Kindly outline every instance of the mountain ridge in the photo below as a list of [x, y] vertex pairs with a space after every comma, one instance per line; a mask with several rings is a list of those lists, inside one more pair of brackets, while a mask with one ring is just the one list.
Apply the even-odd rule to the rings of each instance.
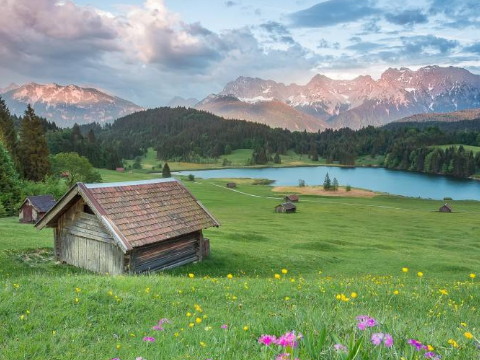
[[55, 83], [45, 84], [40, 84], [33, 82], [18, 86], [9, 85], [4, 92], [0, 94], [5, 101], [12, 114], [22, 115], [27, 105], [30, 104], [38, 115], [44, 117], [50, 121], [54, 121], [58, 126], [65, 127], [71, 126], [75, 123], [82, 124], [97, 122], [101, 124], [109, 123], [116, 119], [134, 112], [144, 110], [143, 108], [129, 101], [116, 96], [110, 95], [92, 87], [82, 87], [74, 84], [66, 85], [60, 85]]
[[[252, 106], [262, 102], [280, 102], [302, 113], [315, 117], [328, 127], [335, 128], [348, 127], [355, 129], [370, 125], [381, 126], [404, 117], [421, 113], [447, 112], [480, 107], [480, 76], [462, 68], [431, 65], [414, 70], [406, 68], [389, 68], [383, 72], [377, 81], [369, 75], [362, 75], [350, 80], [335, 80], [318, 73], [306, 85], [291, 84], [287, 85], [271, 80], [241, 76], [225, 85], [219, 96], [231, 96], [246, 104], [241, 119], [253, 121], [255, 110], [248, 111], [248, 103]], [[229, 112], [225, 105], [220, 113], [217, 104], [210, 106], [207, 98], [201, 101], [201, 109], [209, 111], [221, 116]]]

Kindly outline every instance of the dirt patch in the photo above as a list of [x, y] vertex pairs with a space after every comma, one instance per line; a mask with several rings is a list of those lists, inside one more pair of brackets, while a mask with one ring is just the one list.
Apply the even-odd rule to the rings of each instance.
[[272, 188], [272, 191], [277, 192], [297, 194], [310, 195], [332, 196], [337, 197], [360, 197], [369, 198], [373, 197], [377, 195], [375, 192], [367, 190], [357, 189], [352, 189], [347, 192], [344, 187], [339, 187], [337, 191], [325, 191], [322, 186], [307, 186], [303, 187], [293, 186], [280, 186]]

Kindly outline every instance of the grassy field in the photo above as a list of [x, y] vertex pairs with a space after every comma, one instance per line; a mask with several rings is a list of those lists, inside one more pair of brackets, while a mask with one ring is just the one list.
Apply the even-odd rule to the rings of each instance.
[[[252, 155], [253, 150], [248, 149], [233, 150], [231, 154], [222, 156], [218, 159], [205, 159], [200, 163], [192, 163], [169, 161], [169, 166], [172, 171], [199, 170], [204, 169], [210, 169], [226, 167], [241, 167], [248, 166], [248, 162]], [[298, 154], [291, 150], [286, 153], [281, 155], [281, 164], [268, 163], [268, 167], [303, 166], [311, 166], [326, 165], [325, 159], [320, 158], [319, 161], [313, 161], [305, 155]], [[142, 169], [134, 170], [128, 170], [127, 173], [140, 174], [146, 174], [150, 172], [160, 172], [165, 161], [157, 160], [156, 153], [153, 148], [149, 148], [141, 161]], [[357, 159], [357, 166], [381, 166], [385, 157], [379, 156], [373, 158], [370, 156], [362, 156]], [[131, 166], [135, 160], [125, 160], [124, 162], [126, 167]], [[228, 165], [224, 166], [223, 163], [224, 159], [228, 160]], [[104, 172], [100, 168], [99, 172]]]
[[[206, 261], [157, 274], [134, 276], [114, 276], [94, 274], [54, 262], [51, 258], [52, 231], [37, 232], [31, 225], [20, 225], [15, 218], [0, 219], [0, 359], [137, 359], [199, 359], [204, 360], [273, 359], [282, 352], [292, 353], [287, 359], [425, 359], [430, 350], [418, 350], [407, 341], [415, 339], [430, 347], [444, 359], [478, 359], [480, 353], [476, 339], [480, 334], [480, 282], [470, 274], [480, 274], [479, 235], [480, 202], [452, 201], [455, 212], [450, 214], [436, 212], [441, 202], [386, 196], [370, 198], [334, 198], [302, 196], [296, 214], [275, 214], [273, 208], [282, 197], [266, 186], [254, 186], [244, 179], [234, 191], [225, 188], [226, 180], [198, 180], [185, 183], [222, 224], [221, 228], [204, 231], [211, 242], [211, 255]], [[281, 335], [290, 331], [303, 334], [296, 348], [260, 345], [257, 340], [263, 334]], [[373, 333], [392, 334], [394, 346], [375, 345], [370, 341]], [[376, 319], [375, 327], [359, 330], [356, 317], [360, 315], [368, 315]], [[132, 174], [105, 172], [105, 180], [131, 180]], [[335, 350], [334, 344], [346, 345], [348, 351]], [[152, 329], [163, 318], [169, 319], [157, 330]]]
[[458, 148], [459, 146], [463, 146], [466, 152], [471, 151], [475, 154], [478, 152], [480, 152], [480, 147], [476, 146], [465, 145], [459, 144], [450, 144], [448, 145], [440, 145], [434, 146], [444, 150], [453, 146], [453, 147]]

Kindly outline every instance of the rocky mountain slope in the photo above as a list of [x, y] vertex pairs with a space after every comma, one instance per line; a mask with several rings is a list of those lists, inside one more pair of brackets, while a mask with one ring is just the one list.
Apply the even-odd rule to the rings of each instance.
[[133, 103], [115, 96], [112, 96], [93, 88], [84, 88], [74, 85], [63, 86], [56, 84], [48, 84], [44, 85], [33, 83], [20, 86], [16, 86], [12, 85], [5, 89], [1, 95], [11, 112], [22, 116], [28, 103], [34, 108], [37, 115], [44, 117], [62, 127], [68, 127], [73, 125], [74, 123], [83, 124], [94, 122], [105, 123], [111, 122], [118, 118], [143, 109]]
[[[254, 121], [260, 105], [263, 107], [276, 108], [286, 105], [291, 109], [318, 119], [321, 123], [318, 128], [325, 126], [333, 128], [348, 127], [355, 129], [370, 125], [379, 126], [413, 114], [440, 112], [447, 112], [480, 107], [480, 76], [461, 68], [432, 66], [427, 66], [414, 71], [407, 68], [387, 69], [377, 81], [369, 76], [360, 76], [352, 80], [334, 80], [322, 75], [316, 75], [305, 85], [292, 84], [288, 85], [258, 78], [241, 77], [227, 84], [219, 96], [235, 97], [242, 105], [235, 103], [231, 109], [226, 103], [219, 111], [218, 97], [210, 97], [203, 100], [197, 107], [214, 113], [221, 116], [231, 112], [243, 119]], [[265, 123], [274, 122], [273, 115], [265, 114]], [[296, 127], [290, 124], [286, 114], [282, 122], [292, 129]], [[241, 114], [234, 110], [242, 106]]]
[[306, 130], [310, 132], [315, 132], [319, 130], [323, 130], [327, 128], [327, 124], [322, 120], [310, 115], [297, 110], [282, 102], [276, 100], [268, 101], [261, 101], [254, 103], [246, 103], [233, 96], [223, 95], [211, 95], [199, 103], [194, 107], [199, 110], [204, 110], [227, 119], [240, 119], [265, 124], [271, 127], [276, 128], [288, 129], [294, 131], [301, 131]]

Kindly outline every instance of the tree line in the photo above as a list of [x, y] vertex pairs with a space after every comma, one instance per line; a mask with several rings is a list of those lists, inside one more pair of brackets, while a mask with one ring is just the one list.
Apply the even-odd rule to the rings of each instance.
[[32, 107], [28, 105], [22, 117], [12, 116], [3, 99], [0, 96], [0, 217], [6, 215], [13, 215], [25, 196], [49, 193], [59, 198], [66, 191], [67, 187], [72, 185], [77, 181], [97, 182], [102, 180], [99, 173], [94, 170], [88, 159], [79, 155], [74, 151], [51, 154], [47, 139], [47, 134], [57, 134], [65, 133], [54, 124], [36, 115]]

